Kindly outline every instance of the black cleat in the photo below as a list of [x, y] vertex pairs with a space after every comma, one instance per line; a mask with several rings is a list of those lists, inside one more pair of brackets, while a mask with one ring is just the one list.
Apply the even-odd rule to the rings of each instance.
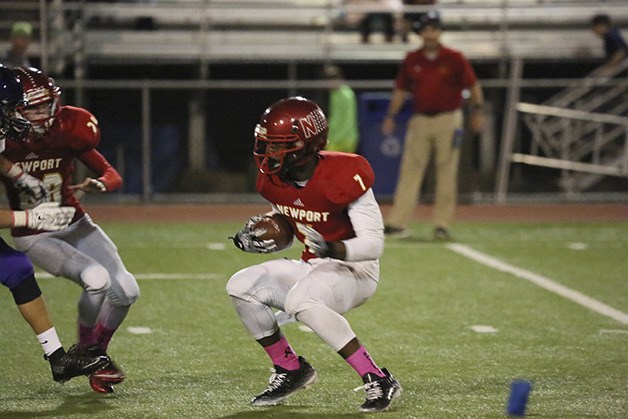
[[279, 366], [275, 365], [275, 372], [270, 376], [268, 388], [258, 395], [253, 398], [250, 403], [253, 406], [272, 406], [280, 404], [285, 399], [297, 391], [308, 387], [314, 384], [317, 380], [317, 372], [303, 357], [299, 356], [300, 366], [298, 370], [289, 371]]
[[102, 393], [113, 393], [114, 391], [113, 385], [121, 383], [126, 377], [124, 372], [117, 364], [110, 360], [110, 363], [104, 368], [92, 373], [89, 377], [90, 386], [95, 392]]
[[47, 356], [43, 357], [50, 362], [53, 380], [60, 383], [63, 383], [77, 376], [88, 375], [108, 365], [110, 361], [108, 357], [100, 355], [97, 356], [83, 355], [75, 353], [65, 353], [60, 357], [56, 358], [54, 361]]
[[407, 228], [402, 228], [390, 225], [385, 225], [384, 230], [384, 234], [389, 237], [398, 238], [406, 238], [410, 236], [410, 232]]
[[385, 411], [389, 408], [393, 400], [401, 395], [402, 389], [399, 383], [385, 368], [381, 370], [385, 373], [385, 377], [380, 377], [374, 374], [368, 373], [363, 376], [364, 385], [353, 390], [356, 391], [363, 389], [366, 393], [366, 401], [360, 407], [360, 411], [364, 413]]
[[110, 361], [105, 365], [89, 375], [89, 382], [91, 387], [95, 392], [102, 393], [113, 393], [114, 391], [113, 385], [121, 383], [126, 377], [124, 372], [114, 361], [109, 358], [104, 350], [97, 345], [90, 345], [88, 346], [75, 344], [70, 348], [69, 353], [74, 353], [81, 354], [85, 356], [106, 356]]
[[452, 237], [450, 233], [446, 228], [442, 227], [436, 227], [433, 232], [433, 235], [435, 240], [446, 241], [451, 241]]

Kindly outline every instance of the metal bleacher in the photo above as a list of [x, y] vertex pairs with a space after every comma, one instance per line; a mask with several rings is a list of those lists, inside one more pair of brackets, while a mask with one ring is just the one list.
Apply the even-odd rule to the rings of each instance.
[[[205, 109], [195, 93], [228, 89], [244, 99], [252, 90], [281, 89], [291, 94], [306, 89], [323, 91], [328, 87], [325, 81], [296, 69], [332, 62], [355, 68], [398, 65], [406, 52], [419, 46], [418, 35], [412, 34], [407, 44], [397, 38], [388, 44], [376, 30], [368, 44], [363, 44], [352, 16], [367, 12], [390, 12], [396, 14], [432, 10], [429, 6], [387, 8], [338, 0], [46, 0], [0, 0], [0, 52], [5, 50], [12, 21], [29, 20], [35, 29], [35, 39], [29, 52], [39, 65], [57, 78], [67, 92], [74, 92], [73, 102], [80, 104], [85, 93], [119, 89], [138, 92], [142, 104], [131, 112], [141, 117], [141, 153], [148, 156], [155, 144], [150, 131], [159, 91], [185, 91], [189, 115], [187, 122], [189, 155], [186, 170], [205, 169], [205, 145], [213, 140], [205, 137]], [[502, 202], [508, 190], [512, 162], [561, 169], [561, 189], [572, 194], [588, 190], [603, 176], [625, 176], [628, 165], [625, 128], [619, 133], [616, 118], [622, 118], [619, 125], [626, 126], [626, 71], [601, 86], [598, 79], [585, 95], [567, 103], [544, 100], [549, 92], [567, 86], [560, 95], [579, 90], [580, 78], [589, 70], [572, 71], [597, 65], [603, 60], [603, 42], [589, 30], [589, 19], [595, 13], [607, 13], [625, 34], [628, 30], [628, 0], [438, 0], [437, 5], [445, 25], [442, 42], [463, 52], [474, 64], [483, 63], [491, 72], [482, 81], [493, 128], [483, 135], [477, 146], [479, 177], [492, 179], [497, 170], [495, 196]], [[119, 67], [194, 69], [186, 73], [164, 72], [164, 79], [122, 79], [107, 71]], [[365, 91], [390, 90], [392, 71], [387, 67], [385, 79], [361, 71], [349, 81], [354, 88]], [[152, 199], [151, 164], [159, 165], [144, 158], [141, 169], [143, 199]], [[518, 145], [524, 113], [537, 113], [525, 119], [533, 148], [526, 158]], [[596, 106], [592, 94], [612, 94], [618, 86], [623, 99], [604, 102], [622, 107]], [[521, 89], [533, 90], [538, 100], [532, 112], [518, 101]], [[277, 69], [284, 66], [288, 69], [271, 78], [259, 77], [259, 68]], [[536, 78], [524, 78], [523, 64], [534, 63], [539, 70]], [[564, 110], [548, 110], [542, 107], [571, 108], [569, 125], [561, 115], [542, 114]], [[573, 79], [559, 71], [551, 72], [557, 62], [577, 75]], [[575, 155], [565, 157], [563, 137]], [[236, 78], [228, 71], [237, 67], [244, 70]], [[255, 73], [246, 64], [274, 64], [257, 66]], [[559, 166], [545, 158], [563, 159]], [[591, 165], [608, 167], [590, 172]], [[126, 157], [123, 143], [118, 154]], [[498, 165], [495, 158], [498, 151], [502, 154]]]
[[[64, 55], [52, 58], [75, 61], [77, 56], [87, 64], [113, 63], [164, 62], [178, 63], [251, 61], [278, 62], [302, 61], [371, 62], [398, 61], [406, 51], [415, 47], [414, 37], [408, 44], [397, 41], [388, 44], [375, 34], [370, 44], [361, 44], [359, 35], [345, 17], [369, 11], [387, 11], [398, 14], [404, 11], [426, 11], [431, 7], [419, 6], [391, 9], [335, 0], [231, 0], [73, 1], [54, 0], [44, 3], [43, 12], [49, 18], [34, 22], [38, 28], [40, 21], [45, 22], [45, 39], [64, 47], [53, 51], [36, 41], [33, 46], [32, 54]], [[588, 31], [588, 19], [595, 12], [609, 13], [620, 27], [628, 27], [628, 2], [617, 0], [587, 2], [574, 0], [440, 0], [437, 5], [446, 25], [443, 42], [463, 51], [471, 60], [499, 60], [513, 56], [528, 59], [588, 59], [601, 56], [600, 42]], [[4, 2], [3, 8], [23, 9], [36, 1], [23, 0], [19, 2]], [[0, 28], [6, 26], [6, 20], [2, 18]]]

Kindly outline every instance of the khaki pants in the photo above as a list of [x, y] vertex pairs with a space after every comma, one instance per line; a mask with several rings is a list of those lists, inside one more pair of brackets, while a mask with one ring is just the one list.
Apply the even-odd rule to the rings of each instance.
[[399, 174], [392, 209], [386, 224], [398, 227], [406, 227], [412, 216], [417, 204], [426, 169], [433, 151], [435, 159], [436, 184], [435, 199], [432, 217], [434, 226], [448, 228], [453, 218], [456, 204], [457, 192], [457, 177], [460, 147], [462, 136], [462, 113], [460, 109], [452, 112], [441, 113], [432, 117], [416, 114], [409, 120]]

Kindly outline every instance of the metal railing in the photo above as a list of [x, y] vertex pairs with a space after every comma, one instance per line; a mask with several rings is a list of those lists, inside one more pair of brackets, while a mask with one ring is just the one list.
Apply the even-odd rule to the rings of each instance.
[[[208, 109], [208, 122], [221, 123], [216, 120], [236, 111], [241, 116], [241, 120], [251, 120], [251, 127], [244, 127], [244, 134], [231, 138], [211, 137], [203, 145], [211, 148], [224, 141], [234, 143], [243, 142], [250, 146], [253, 125], [263, 108], [248, 109], [244, 97], [267, 96], [269, 91], [278, 97], [300, 94], [314, 96], [329, 89], [329, 84], [324, 81], [300, 80], [295, 79], [274, 81], [260, 80], [241, 81], [237, 80], [209, 81], [191, 80], [187, 81], [175, 80], [89, 80], [79, 83], [74, 80], [57, 80], [66, 97], [72, 97], [78, 89], [83, 90], [88, 102], [93, 102], [90, 98], [105, 91], [131, 92], [137, 99], [132, 101], [133, 107], [128, 104], [121, 104], [119, 112], [137, 116], [133, 123], [135, 128], [127, 132], [115, 152], [121, 161], [138, 160], [136, 174], [122, 173], [125, 180], [141, 181], [141, 186], [136, 192], [129, 192], [127, 186], [125, 193], [139, 193], [141, 199], [151, 201], [164, 194], [155, 187], [156, 175], [173, 156], [168, 156], [165, 162], [154, 158], [155, 151], [164, 145], [160, 141], [174, 141], [158, 136], [159, 126], [164, 117], [157, 109], [165, 92], [182, 92], [182, 96], [192, 98], [199, 92], [204, 92], [211, 96], [225, 91], [235, 98], [243, 98], [241, 102], [235, 99], [232, 104], [235, 108], [218, 113], [218, 109]], [[507, 114], [504, 119], [498, 114], [489, 116], [494, 122], [476, 145], [477, 150], [470, 150], [475, 154], [483, 150], [498, 150], [499, 133], [509, 129]], [[577, 79], [519, 79], [515, 84], [523, 92], [549, 88], [554, 89], [576, 84]], [[513, 81], [508, 79], [492, 79], [481, 81], [487, 97], [502, 97], [507, 104], [509, 90], [513, 85]], [[389, 92], [392, 86], [390, 80], [354, 80], [349, 82], [357, 93], [375, 91]], [[576, 112], [568, 114], [571, 120], [593, 119], [599, 123], [621, 125], [625, 135], [626, 118], [594, 115]], [[183, 136], [179, 141], [187, 148], [188, 160], [180, 164], [180, 172], [191, 169], [195, 150], [190, 149], [190, 139]], [[566, 115], [563, 111], [540, 106], [520, 105], [519, 111], [533, 111], [550, 115]], [[484, 176], [493, 177], [500, 172], [496, 160], [482, 163]], [[174, 106], [166, 110], [181, 113], [181, 132], [185, 132], [186, 112], [184, 106]], [[609, 169], [598, 169], [601, 174], [625, 173], [625, 160], [611, 173]], [[250, 160], [246, 150], [240, 157], [242, 175], [246, 174], [245, 163]], [[103, 126], [103, 146], [113, 139], [105, 134], [108, 128], [106, 122]], [[90, 110], [100, 119], [104, 111], [95, 106], [89, 106]], [[509, 158], [510, 162], [526, 162], [524, 158], [515, 153], [514, 157]], [[486, 196], [491, 196], [490, 187], [480, 191]], [[571, 165], [569, 170], [578, 170], [585, 166]], [[251, 190], [242, 189], [234, 192], [250, 194]], [[628, 79], [618, 79], [616, 83], [627, 83]], [[544, 160], [546, 167], [552, 167], [550, 160]], [[598, 161], [600, 168], [606, 164]], [[561, 165], [558, 169], [568, 169]]]
[[[560, 187], [567, 193], [578, 193], [590, 188], [606, 176], [628, 177], [628, 84], [619, 77], [628, 70], [628, 59], [611, 70], [606, 69], [603, 77], [601, 67], [595, 70], [577, 84], [567, 87], [540, 104], [518, 103], [518, 96], [509, 101], [508, 129], [504, 131], [501, 161], [496, 190], [498, 200], [505, 200], [511, 163], [521, 163], [561, 170]], [[517, 113], [523, 114], [523, 120], [531, 135], [531, 144], [528, 152], [515, 150], [515, 133]], [[512, 84], [516, 90], [516, 81]]]

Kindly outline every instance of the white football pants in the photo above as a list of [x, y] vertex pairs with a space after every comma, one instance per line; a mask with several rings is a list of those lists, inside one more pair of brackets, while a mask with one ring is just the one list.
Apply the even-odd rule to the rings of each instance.
[[345, 262], [327, 258], [323, 259], [313, 259], [308, 262], [299, 260], [279, 259], [266, 262], [243, 269], [232, 276], [226, 287], [238, 314], [244, 325], [252, 336], [257, 340], [271, 335], [279, 329], [272, 307], [282, 310], [310, 328], [336, 352], [343, 348], [349, 341], [356, 337], [349, 324], [342, 314], [366, 302], [373, 294], [377, 288], [379, 267], [379, 261], [355, 262]]

